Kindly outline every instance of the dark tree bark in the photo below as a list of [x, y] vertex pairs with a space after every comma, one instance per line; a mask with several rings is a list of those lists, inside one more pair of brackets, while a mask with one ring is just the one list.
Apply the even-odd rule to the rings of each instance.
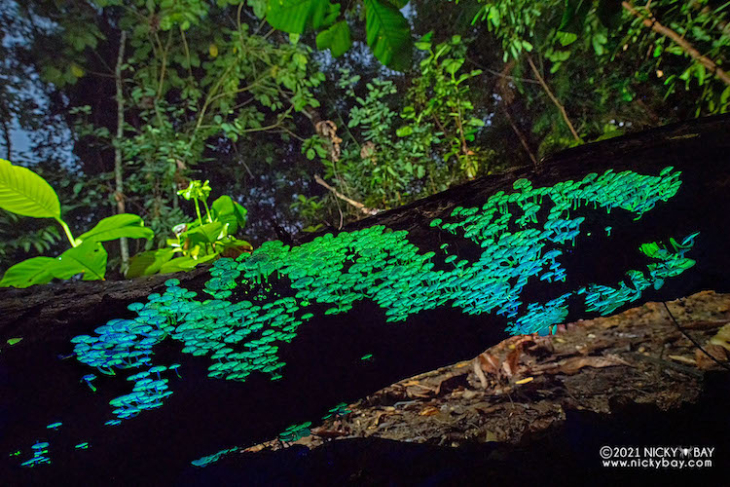
[[[317, 318], [303, 326], [291, 345], [279, 351], [287, 364], [282, 382], [271, 382], [253, 375], [243, 384], [206, 378], [210, 358], [180, 354], [180, 344], [167, 340], [154, 350], [157, 356], [182, 363], [183, 379], [170, 384], [174, 393], [162, 407], [113, 427], [103, 426], [112, 416], [108, 400], [129, 392], [122, 377], [101, 377], [95, 394], [79, 379], [91, 370], [68, 356], [72, 351], [71, 337], [89, 333], [112, 318], [133, 318], [126, 306], [154, 292], [163, 292], [166, 275], [147, 278], [120, 282], [67, 282], [38, 287], [0, 290], [0, 335], [4, 341], [0, 353], [0, 408], [5, 414], [5, 433], [0, 439], [0, 453], [22, 450], [24, 460], [37, 438], [49, 441], [53, 465], [21, 470], [12, 456], [8, 472], [19, 486], [64, 475], [67, 479], [112, 485], [139, 485], [141, 475], [149, 485], [173, 484], [192, 460], [235, 445], [244, 447], [269, 438], [293, 423], [320, 417], [334, 404], [355, 400], [403, 378], [476, 356], [506, 337], [504, 317], [491, 315], [469, 316], [450, 306], [412, 316], [404, 323], [387, 323], [382, 309], [365, 299], [347, 314]], [[724, 116], [684, 123], [576, 148], [548, 158], [537, 167], [518, 168], [503, 175], [482, 178], [412, 204], [356, 222], [344, 228], [345, 232], [377, 225], [408, 232], [408, 240], [423, 252], [435, 251], [445, 242], [461, 257], [474, 258], [481, 250], [471, 242], [430, 227], [433, 218], [447, 218], [455, 207], [481, 207], [495, 191], [511, 192], [515, 179], [528, 178], [534, 187], [551, 186], [566, 180], [580, 180], [587, 174], [629, 170], [654, 176], [669, 165], [682, 172], [682, 186], [677, 195], [634, 221], [632, 214], [616, 211], [593, 222], [597, 225], [612, 225], [615, 239], [597, 239], [566, 254], [563, 263], [568, 273], [579, 275], [578, 284], [622, 282], [628, 269], [643, 268], [647, 262], [635, 260], [640, 244], [701, 233], [689, 256], [698, 263], [680, 276], [668, 279], [661, 289], [648, 291], [631, 307], [645, 301], [674, 299], [705, 289], [730, 292], [730, 254], [727, 250], [727, 215], [730, 210], [730, 117]], [[210, 276], [204, 268], [177, 277], [187, 289], [200, 291]], [[540, 299], [545, 289], [527, 287], [524, 302]], [[47, 432], [44, 427], [55, 420], [65, 422], [57, 432]], [[74, 451], [74, 445], [86, 441], [93, 445], [88, 451]], [[570, 320], [584, 317], [585, 312], [571, 308]], [[16, 337], [24, 340], [10, 347], [4, 340]], [[373, 361], [359, 361], [365, 354], [373, 354]]]

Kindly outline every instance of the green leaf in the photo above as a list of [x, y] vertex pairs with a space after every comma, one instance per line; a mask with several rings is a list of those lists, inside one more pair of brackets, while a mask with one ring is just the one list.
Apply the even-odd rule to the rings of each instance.
[[558, 29], [560, 31], [578, 34], [582, 32], [583, 30], [586, 17], [592, 5], [592, 0], [565, 0], [565, 7], [561, 23]]
[[567, 46], [575, 42], [579, 37], [575, 34], [567, 32], [556, 32], [556, 38], [563, 47]]
[[336, 23], [327, 29], [318, 34], [316, 40], [317, 49], [321, 50], [330, 49], [331, 53], [333, 57], [338, 57], [350, 49], [352, 43], [350, 29], [346, 21], [345, 20]]
[[453, 75], [458, 71], [465, 61], [462, 57], [461, 59], [447, 59], [443, 61], [443, 67], [446, 72]]
[[723, 104], [727, 103], [730, 98], [730, 86], [729, 86], [725, 88], [721, 95], [720, 102]]
[[99, 242], [117, 239], [122, 237], [131, 238], [141, 238], [150, 239], [154, 236], [154, 232], [150, 229], [145, 227], [142, 218], [136, 215], [127, 213], [108, 217], [103, 219], [91, 230], [78, 237], [77, 242], [90, 241], [95, 241]]
[[327, 0], [270, 0], [268, 7], [266, 18], [269, 24], [276, 29], [290, 33], [303, 34], [308, 28], [317, 30], [324, 25], [326, 18], [333, 8], [339, 9], [339, 3], [336, 8]]
[[15, 338], [11, 338], [7, 340], [7, 343], [12, 346], [17, 344], [18, 343], [24, 339], [21, 337], [17, 337]]
[[259, 19], [263, 19], [265, 17], [266, 13], [267, 4], [267, 0], [247, 0], [248, 6], [253, 8], [254, 13]]
[[218, 257], [218, 254], [212, 254], [202, 257], [197, 260], [191, 257], [180, 257], [173, 259], [166, 263], [160, 268], [159, 273], [164, 274], [191, 270], [198, 265], [202, 263], [208, 262]]
[[67, 279], [80, 273], [84, 273], [83, 280], [104, 280], [107, 260], [107, 253], [99, 242], [91, 240], [83, 243], [66, 251], [59, 256], [55, 265], [50, 268], [50, 272], [56, 277], [62, 279]]
[[410, 68], [412, 58], [413, 42], [408, 22], [399, 10], [390, 3], [384, 3], [380, 0], [364, 0], [366, 11], [366, 33], [367, 43], [378, 60], [391, 69], [404, 71]]
[[401, 9], [405, 7], [409, 2], [409, 0], [387, 0], [387, 2], [391, 4], [400, 10]]
[[60, 204], [57, 194], [53, 189], [44, 179], [27, 168], [13, 165], [9, 161], [0, 159], [0, 208], [21, 215], [39, 218], [60, 218]]
[[186, 232], [181, 235], [181, 239], [190, 239], [191, 247], [197, 244], [201, 244], [212, 243], [217, 241], [224, 227], [224, 223], [219, 221], [202, 225]]
[[157, 273], [163, 265], [171, 260], [176, 252], [171, 248], [165, 248], [157, 250], [144, 252], [137, 254], [130, 259], [129, 267], [125, 275], [126, 278], [132, 278], [150, 275]]
[[[212, 189], [211, 188], [207, 179], [205, 182], [198, 180], [192, 180], [187, 188], [178, 191], [177, 194], [183, 196], [186, 200], [190, 201], [191, 199], [198, 200], [198, 199], [203, 200], [207, 199]], [[220, 126], [225, 127], [227, 124], [224, 123]]]
[[404, 126], [397, 129], [396, 134], [399, 137], [405, 137], [411, 135], [413, 132], [413, 127], [411, 126]]
[[25, 288], [37, 284], [44, 284], [49, 282], [53, 279], [53, 275], [49, 272], [49, 268], [57, 263], [56, 259], [48, 257], [35, 257], [21, 262], [13, 266], [8, 269], [0, 282], [0, 287], [8, 287]]
[[212, 205], [211, 209], [215, 218], [222, 223], [228, 223], [229, 225], [228, 234], [235, 234], [239, 227], [245, 226], [247, 219], [247, 210], [241, 205], [233, 200], [230, 196], [225, 195], [218, 198]]

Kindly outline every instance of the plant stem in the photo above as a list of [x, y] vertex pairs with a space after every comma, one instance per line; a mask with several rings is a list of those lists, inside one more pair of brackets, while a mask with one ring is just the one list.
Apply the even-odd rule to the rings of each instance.
[[68, 239], [72, 246], [72, 247], [76, 247], [77, 245], [68, 225], [60, 218], [58, 217], [54, 217], [56, 220], [62, 227]]
[[198, 199], [196, 198], [194, 198], [194, 202], [198, 219], [200, 225], [202, 226], [202, 219], [199, 207]]
[[208, 205], [207, 204], [207, 200], [205, 199], [203, 199], [203, 204], [205, 208], [207, 217], [209, 223], [212, 223], [212, 220]]

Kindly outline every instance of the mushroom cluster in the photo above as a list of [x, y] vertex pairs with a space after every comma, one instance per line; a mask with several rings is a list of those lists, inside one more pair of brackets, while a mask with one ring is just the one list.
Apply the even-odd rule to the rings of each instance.
[[[611, 312], [632, 299], [637, 299], [640, 293], [630, 295], [624, 288], [612, 294], [609, 288], [594, 285], [565, 294], [544, 304], [531, 302], [520, 314], [520, 295], [531, 276], [549, 283], [566, 280], [565, 269], [555, 259], [563, 253], [558, 249], [544, 250], [548, 243], [564, 244], [569, 241], [574, 245], [585, 217], [570, 218], [570, 213], [585, 205], [604, 208], [609, 214], [612, 208], [620, 208], [634, 213], [638, 219], [661, 201], [667, 201], [675, 195], [681, 185], [680, 172], [673, 172], [673, 167], [666, 167], [656, 176], [641, 175], [631, 171], [615, 173], [610, 169], [600, 176], [595, 173], [588, 174], [580, 181], [563, 181], [551, 187], [533, 188], [530, 181], [521, 178], [513, 183], [514, 192], [508, 195], [501, 191], [491, 196], [481, 208], [455, 208], [447, 221], [436, 219], [430, 224], [454, 235], [462, 235], [485, 249], [478, 261], [462, 270], [457, 279], [469, 285], [470, 294], [460, 288], [453, 304], [462, 307], [468, 313], [495, 312], [511, 319], [507, 328], [512, 334], [547, 333], [551, 326], [564, 320], [568, 313], [567, 300], [575, 294], [586, 294], [587, 311]], [[650, 264], [646, 287], [652, 284], [661, 285], [665, 275], [677, 275], [695, 263], [682, 255], [677, 258], [658, 254], [652, 257], [665, 260], [665, 264]], [[543, 198], [549, 198], [553, 204], [542, 228], [533, 228], [543, 204]], [[644, 275], [638, 271], [628, 271], [629, 276]], [[671, 271], [660, 271], [659, 265], [671, 267]], [[455, 261], [454, 256], [448, 256], [444, 262]], [[685, 247], [691, 247], [693, 235]], [[605, 227], [609, 238], [611, 227]]]
[[304, 422], [306, 423], [290, 425], [284, 432], [280, 433], [278, 437], [281, 442], [286, 443], [292, 443], [310, 434], [310, 428], [312, 424], [311, 422]]
[[[431, 221], [430, 226], [477, 243], [482, 248], [480, 257], [472, 262], [450, 253], [445, 243], [438, 252], [424, 252], [407, 240], [407, 232], [376, 226], [335, 235], [328, 234], [293, 248], [277, 241], [265, 243], [251, 255], [216, 260], [203, 291], [213, 299], [197, 300], [197, 293], [181, 287], [178, 279], [168, 279], [164, 294], [150, 294], [146, 303], [132, 303], [128, 308], [139, 315], [132, 319], [115, 319], [96, 329], [96, 336], [81, 335], [72, 339], [78, 359], [108, 376], [129, 368], [136, 372], [126, 379], [134, 383], [132, 393], [111, 400], [116, 418], [107, 425], [136, 416], [141, 411], [159, 407], [172, 392], [162, 374], [178, 373], [179, 364], [161, 365], [153, 363], [153, 347], [168, 337], [183, 343], [182, 351], [196, 356], [210, 356], [209, 377], [243, 382], [254, 372], [267, 374], [271, 380], [279, 380], [285, 363], [278, 357], [279, 346], [296, 338], [298, 327], [315, 316], [305, 308], [316, 304], [325, 308], [324, 315], [346, 313], [358, 300], [369, 299], [383, 308], [388, 322], [404, 321], [411, 315], [450, 303], [471, 315], [495, 312], [506, 317], [512, 334], [544, 333], [566, 317], [569, 297], [585, 293], [587, 309], [608, 313], [648, 286], [678, 274], [695, 262], [683, 256], [693, 243], [694, 235], [675, 245], [674, 254], [658, 246], [646, 246], [645, 253], [660, 262], [649, 265], [649, 278], [637, 271], [630, 271], [636, 289], [589, 286], [543, 303], [530, 303], [524, 308], [519, 296], [531, 278], [547, 282], [566, 281], [566, 271], [557, 260], [563, 251], [547, 246], [574, 243], [585, 217], [569, 215], [583, 205], [631, 211], [639, 218], [657, 204], [674, 196], [680, 186], [679, 173], [667, 167], [656, 177], [631, 172], [590, 174], [580, 181], [565, 181], [550, 187], [536, 188], [526, 179], [515, 180], [512, 193], [497, 192], [480, 208], [456, 208], [447, 216]], [[235, 288], [271, 290], [268, 280], [286, 278], [291, 282], [291, 297], [266, 292], [249, 299], [234, 299]], [[545, 198], [553, 202], [544, 225], [537, 222]], [[93, 390], [91, 379], [84, 379]]]
[[228, 449], [224, 449], [214, 454], [203, 457], [192, 461], [191, 464], [195, 466], [203, 468], [207, 466], [220, 460], [221, 457], [228, 454], [240, 449], [237, 447], [233, 447]]
[[603, 285], [592, 284], [579, 290], [577, 294], [585, 294], [586, 311], [597, 311], [604, 316], [613, 312], [624, 304], [635, 301], [639, 298], [644, 290], [652, 286], [656, 289], [661, 288], [667, 278], [677, 276], [697, 263], [683, 255], [692, 247], [698, 232], [685, 238], [680, 245], [673, 239], [669, 239], [674, 251], [670, 251], [660, 244], [655, 242], [642, 245], [639, 250], [649, 257], [658, 261], [648, 265], [648, 279], [642, 271], [630, 270], [626, 273], [631, 286], [622, 280], [616, 288]]
[[43, 464], [50, 464], [51, 462], [49, 457], [47, 456], [48, 452], [49, 442], [41, 442], [39, 441], [34, 444], [31, 447], [33, 451], [33, 457], [30, 459], [21, 463], [21, 467], [29, 467], [31, 468]]

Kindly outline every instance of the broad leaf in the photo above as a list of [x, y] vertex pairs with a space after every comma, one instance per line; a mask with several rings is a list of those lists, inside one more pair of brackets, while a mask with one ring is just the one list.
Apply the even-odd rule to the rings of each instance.
[[35, 257], [21, 262], [13, 266], [8, 269], [0, 282], [0, 287], [9, 287], [24, 288], [36, 284], [44, 284], [50, 282], [54, 276], [49, 272], [49, 268], [55, 265], [58, 260], [48, 257]]
[[408, 4], [409, 0], [387, 0], [387, 2], [391, 4], [400, 10]]
[[219, 221], [216, 222], [205, 224], [188, 231], [181, 235], [181, 239], [190, 239], [190, 247], [199, 244], [208, 244], [217, 241], [224, 228], [224, 223]]
[[326, 24], [333, 10], [339, 11], [339, 4], [336, 6], [332, 5], [329, 0], [270, 0], [269, 3], [266, 18], [270, 25], [276, 29], [289, 33], [302, 34], [308, 29], [318, 29]]
[[445, 71], [450, 74], [453, 75], [458, 71], [463, 64], [465, 59], [462, 58], [458, 59], [448, 59], [444, 60], [442, 64]]
[[211, 209], [215, 218], [222, 223], [228, 223], [229, 225], [228, 234], [235, 234], [239, 227], [245, 226], [247, 219], [247, 210], [238, 203], [234, 201], [229, 196], [225, 195], [220, 197], [212, 204]]
[[164, 274], [190, 270], [202, 263], [208, 262], [218, 257], [218, 254], [212, 254], [196, 259], [189, 257], [180, 257], [173, 259], [166, 263], [160, 268], [159, 273]]
[[142, 218], [136, 215], [127, 213], [108, 217], [103, 219], [91, 230], [78, 237], [77, 242], [90, 241], [95, 241], [99, 242], [117, 239], [122, 237], [131, 238], [144, 238], [149, 239], [154, 237], [154, 232], [150, 229], [145, 227]]
[[254, 13], [258, 19], [263, 19], [266, 14], [267, 4], [267, 0], [248, 0], [247, 2], [248, 6], [253, 8]]
[[131, 258], [127, 272], [124, 277], [131, 278], [150, 275], [157, 273], [163, 265], [171, 260], [176, 252], [173, 248], [164, 248], [158, 250], [142, 252], [136, 255]]
[[390, 3], [386, 3], [382, 0], [364, 0], [366, 11], [366, 31], [367, 43], [378, 60], [391, 69], [404, 71], [410, 68], [412, 58], [413, 42], [411, 36], [410, 27], [407, 21], [400, 11]]
[[57, 194], [53, 189], [44, 179], [27, 168], [13, 165], [9, 161], [0, 159], [0, 208], [21, 215], [39, 218], [60, 218], [60, 204]]
[[333, 57], [338, 57], [350, 49], [352, 43], [350, 31], [349, 27], [346, 21], [343, 20], [335, 24], [318, 34], [316, 40], [317, 48], [320, 50], [330, 49], [331, 53]]
[[62, 279], [67, 279], [79, 273], [84, 273], [83, 280], [104, 280], [107, 260], [107, 253], [103, 247], [99, 242], [91, 241], [87, 241], [66, 251], [59, 256], [55, 265], [50, 268], [50, 272], [56, 277]]

